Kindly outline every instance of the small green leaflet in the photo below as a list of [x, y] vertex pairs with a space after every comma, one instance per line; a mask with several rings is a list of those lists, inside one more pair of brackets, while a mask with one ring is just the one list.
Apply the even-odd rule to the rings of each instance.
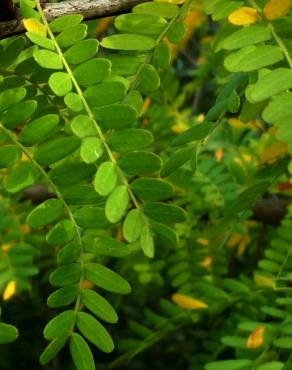
[[0, 344], [13, 342], [14, 341], [17, 339], [18, 335], [18, 331], [14, 326], [7, 324], [4, 323], [0, 323]]
[[72, 89], [72, 84], [70, 76], [66, 73], [62, 72], [54, 72], [50, 77], [48, 82], [50, 87], [54, 93], [58, 96], [63, 96], [70, 92]]
[[103, 145], [101, 141], [98, 137], [86, 137], [82, 139], [82, 141], [80, 151], [80, 155], [83, 161], [88, 164], [93, 163], [102, 156], [103, 152]]
[[106, 353], [112, 352], [114, 348], [114, 344], [110, 335], [104, 327], [91, 315], [80, 311], [77, 315], [77, 319], [76, 324], [79, 330], [85, 338], [95, 345], [99, 349]]
[[141, 246], [143, 252], [147, 257], [152, 258], [154, 257], [154, 242], [152, 233], [150, 227], [149, 229], [149, 225], [145, 225], [142, 230], [140, 238], [140, 242]]
[[89, 280], [99, 287], [108, 291], [120, 294], [127, 294], [131, 292], [131, 288], [128, 282], [119, 275], [113, 271], [106, 267], [100, 264], [96, 263], [87, 263], [85, 266], [85, 278]]
[[135, 51], [148, 51], [154, 48], [155, 44], [155, 40], [147, 36], [137, 34], [125, 33], [123, 34], [119, 34], [105, 37], [101, 42], [100, 45], [105, 48], [110, 49], [116, 50]]
[[81, 300], [85, 307], [93, 313], [99, 318], [109, 323], [115, 323], [119, 320], [117, 314], [111, 304], [104, 298], [101, 295], [94, 291], [90, 289], [82, 289]]
[[49, 340], [50, 340], [54, 339], [69, 332], [74, 326], [76, 318], [76, 313], [72, 310], [68, 310], [61, 313], [52, 319], [46, 326], [44, 330], [44, 337]]
[[269, 45], [257, 46], [251, 45], [253, 46], [247, 46], [238, 51], [231, 54], [224, 60], [224, 65], [227, 70], [231, 72], [248, 72], [256, 70], [276, 63], [280, 61], [284, 58], [281, 48], [277, 46]]
[[63, 69], [63, 65], [60, 56], [56, 53], [52, 51], [48, 50], [38, 49], [33, 54], [33, 56], [35, 60], [41, 67], [49, 69], [54, 69], [58, 70]]
[[140, 237], [143, 226], [145, 222], [144, 217], [141, 211], [141, 210], [136, 209], [132, 209], [127, 215], [123, 224], [123, 234], [125, 238], [128, 242], [135, 242]]
[[70, 352], [77, 370], [95, 370], [95, 366], [93, 356], [89, 347], [85, 340], [83, 339], [81, 335], [77, 333], [73, 333], [70, 340]]
[[44, 226], [51, 223], [55, 221], [62, 215], [63, 211], [63, 204], [60, 200], [56, 199], [49, 199], [39, 205], [30, 212], [27, 218], [27, 222], [31, 227], [35, 227], [35, 228]]
[[105, 208], [105, 214], [107, 218], [110, 222], [115, 223], [121, 220], [125, 213], [127, 209], [129, 202], [129, 194], [126, 185], [119, 185], [112, 192], [107, 200]]
[[113, 162], [103, 162], [98, 169], [94, 180], [94, 187], [97, 193], [101, 195], [102, 196], [106, 196], [112, 192], [112, 191], [115, 187], [117, 182], [118, 177], [117, 179], [116, 167]]

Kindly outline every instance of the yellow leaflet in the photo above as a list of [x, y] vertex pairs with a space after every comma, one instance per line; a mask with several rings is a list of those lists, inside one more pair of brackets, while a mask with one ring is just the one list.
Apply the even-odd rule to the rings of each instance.
[[177, 123], [171, 127], [172, 131], [179, 134], [180, 133], [184, 132], [185, 131], [189, 128], [189, 126], [182, 122], [179, 122]]
[[237, 118], [233, 117], [228, 119], [228, 123], [233, 127], [238, 129], [245, 128], [246, 128], [246, 125], [240, 120]]
[[113, 21], [113, 17], [108, 17], [100, 20], [97, 26], [96, 30], [96, 34], [99, 35], [100, 35], [106, 32], [109, 27]]
[[264, 8], [264, 13], [265, 17], [269, 20], [273, 20], [278, 18], [285, 17], [288, 13], [289, 11], [292, 7], [292, 1], [290, 0], [270, 0], [266, 5]]
[[2, 244], [1, 249], [5, 252], [9, 251], [9, 249], [10, 249], [12, 245], [7, 243], [6, 244]]
[[244, 25], [248, 25], [256, 23], [259, 18], [259, 15], [256, 9], [249, 7], [242, 7], [237, 10], [233, 12], [229, 15], [228, 19], [231, 24], [242, 26]]
[[22, 233], [26, 235], [30, 233], [30, 228], [28, 224], [25, 224], [21, 225], [21, 227]]
[[46, 36], [47, 32], [46, 27], [36, 19], [32, 18], [28, 18], [30, 19], [24, 19], [23, 22], [25, 29], [29, 32], [31, 32], [39, 34], [43, 36]]
[[210, 256], [206, 256], [204, 260], [201, 262], [200, 263], [201, 266], [206, 268], [210, 268], [212, 266], [213, 262], [213, 258]]
[[201, 309], [206, 308], [209, 306], [204, 302], [182, 294], [173, 294], [171, 298], [172, 301], [182, 308], [188, 310]]
[[204, 245], [208, 245], [209, 244], [209, 240], [204, 238], [197, 238], [197, 242], [200, 244]]
[[4, 291], [3, 296], [3, 300], [7, 301], [8, 300], [15, 294], [16, 290], [16, 282], [14, 281], [10, 281], [7, 285]]
[[254, 277], [254, 279], [256, 286], [265, 287], [269, 288], [276, 289], [276, 285], [273, 279], [273, 278], [267, 276], [256, 274]]
[[252, 349], [256, 349], [262, 347], [264, 344], [264, 335], [266, 328], [263, 326], [261, 326], [253, 331], [248, 338], [246, 344], [247, 348]]
[[278, 141], [273, 143], [264, 149], [260, 156], [261, 156], [261, 160], [265, 163], [271, 163], [275, 161], [284, 155], [288, 152], [288, 144], [285, 143], [280, 141]]

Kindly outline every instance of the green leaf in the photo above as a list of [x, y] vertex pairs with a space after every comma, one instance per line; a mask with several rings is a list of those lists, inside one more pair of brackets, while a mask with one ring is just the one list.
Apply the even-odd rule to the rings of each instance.
[[250, 86], [248, 92], [246, 93], [249, 101], [253, 103], [258, 102], [265, 100], [286, 90], [292, 87], [292, 70], [285, 68], [277, 68], [260, 78], [256, 84]]
[[144, 211], [147, 216], [155, 221], [159, 222], [168, 223], [172, 223], [181, 222], [185, 221], [186, 217], [185, 213], [183, 209], [175, 205], [167, 204], [156, 202], [147, 202], [144, 206]]
[[124, 185], [118, 185], [113, 191], [108, 198], [106, 202], [105, 210], [105, 214], [107, 218], [110, 222], [115, 223], [121, 220], [125, 213], [127, 209], [129, 202], [129, 195], [127, 187]]
[[142, 69], [139, 75], [138, 86], [137, 88], [142, 91], [146, 93], [148, 92], [152, 92], [158, 89], [160, 85], [160, 78], [158, 73], [154, 66], [150, 65], [152, 64], [146, 64]]
[[148, 130], [130, 128], [128, 129], [122, 129], [114, 132], [109, 136], [108, 143], [112, 150], [119, 152], [123, 152], [132, 151], [136, 150], [143, 149], [151, 145], [153, 141], [153, 135]]
[[86, 37], [87, 33], [87, 25], [85, 24], [78, 24], [65, 29], [56, 37], [56, 40], [58, 44], [61, 48], [65, 48], [69, 47], [82, 40]]
[[61, 186], [71, 186], [79, 183], [87, 179], [91, 178], [95, 171], [95, 165], [88, 165], [84, 163], [80, 162], [72, 162], [66, 163], [66, 162], [54, 168], [49, 172], [50, 177], [55, 184]]
[[117, 29], [122, 32], [134, 33], [147, 35], [151, 35], [158, 36], [164, 29], [167, 24], [166, 20], [159, 16], [150, 14], [124, 14], [116, 17], [114, 24]]
[[97, 286], [101, 288], [114, 293], [123, 294], [127, 294], [131, 292], [131, 288], [128, 282], [119, 275], [113, 271], [106, 267], [100, 264], [94, 263], [87, 263], [85, 266], [85, 278], [92, 282]]
[[137, 209], [132, 209], [127, 215], [123, 224], [123, 234], [125, 238], [128, 242], [135, 242], [140, 237], [141, 233], [144, 223], [143, 215], [141, 211]]
[[79, 330], [87, 340], [88, 340], [101, 350], [106, 353], [112, 352], [114, 348], [114, 344], [110, 335], [107, 331], [94, 317], [87, 313], [79, 312], [77, 315], [77, 321], [76, 323]]
[[19, 139], [23, 145], [27, 146], [31, 146], [42, 141], [46, 139], [53, 133], [54, 133], [59, 123], [59, 116], [55, 114], [47, 114], [32, 121], [26, 126], [22, 130], [19, 136]]
[[[21, 87], [18, 87], [9, 89], [6, 90], [1, 92], [0, 95], [0, 113], [8, 108], [13, 106], [22, 101], [25, 97], [27, 92], [25, 88]], [[15, 107], [11, 108], [15, 110]]]
[[79, 263], [71, 263], [65, 265], [58, 268], [53, 272], [51, 273], [50, 278], [50, 284], [53, 286], [60, 287], [76, 283], [80, 280], [81, 276], [81, 268]]
[[292, 93], [290, 92], [286, 92], [274, 97], [266, 107], [263, 112], [262, 116], [264, 120], [270, 123], [277, 125], [279, 121], [281, 121], [286, 119], [291, 116], [292, 108]]
[[50, 23], [49, 25], [51, 30], [56, 33], [59, 32], [61, 32], [66, 29], [79, 24], [82, 21], [83, 17], [82, 15], [77, 14], [74, 14], [70, 15], [66, 15], [59, 17], [51, 22]]
[[161, 171], [161, 175], [162, 177], [166, 177], [181, 167], [187, 162], [191, 159], [194, 151], [194, 147], [187, 147], [185, 148], [179, 149], [172, 153], [163, 166]]
[[47, 346], [43, 352], [40, 357], [40, 361], [41, 365], [45, 365], [55, 358], [56, 356], [65, 345], [67, 341], [68, 337], [68, 334], [64, 336], [61, 336], [55, 339]]
[[276, 361], [272, 361], [263, 364], [257, 367], [256, 370], [280, 370], [284, 369], [284, 363]]
[[67, 333], [73, 329], [75, 323], [76, 317], [76, 313], [72, 310], [67, 310], [58, 315], [51, 320], [46, 326], [44, 330], [44, 337], [49, 340], [51, 340], [59, 337], [62, 335], [66, 335]]
[[148, 3], [140, 4], [134, 7], [133, 9], [133, 13], [144, 14], [149, 14], [159, 16], [165, 18], [171, 19], [172, 18], [176, 15], [179, 10], [178, 6], [174, 4], [169, 3], [165, 2], [156, 2], [152, 3]]
[[130, 246], [110, 237], [99, 237], [95, 239], [95, 242], [93, 246], [93, 250], [95, 254], [119, 258], [125, 257], [133, 252], [133, 248]]
[[148, 51], [154, 48], [155, 44], [155, 40], [147, 36], [137, 34], [126, 33], [120, 34], [108, 36], [103, 39], [100, 44], [104, 48], [116, 50], [135, 51]]
[[161, 167], [161, 160], [158, 156], [154, 154], [149, 152], [139, 151], [134, 151], [123, 156], [119, 161], [119, 165], [121, 169], [125, 172], [130, 175], [140, 175], [144, 174], [146, 175], [154, 173], [159, 171]]
[[21, 124], [30, 118], [36, 110], [37, 108], [37, 101], [33, 100], [25, 100], [9, 108], [4, 112], [3, 113], [1, 117], [1, 120], [4, 126], [12, 130], [16, 128], [19, 124]]
[[36, 228], [44, 226], [49, 224], [55, 221], [62, 215], [63, 211], [63, 204], [60, 200], [56, 199], [49, 199], [39, 205], [30, 212], [27, 217], [27, 223], [32, 227]]
[[115, 188], [117, 181], [117, 177], [116, 168], [114, 163], [109, 161], [107, 162], [103, 162], [99, 167], [96, 173], [94, 181], [94, 187], [96, 191], [96, 192], [102, 196], [106, 196], [111, 193], [114, 188]]
[[30, 39], [30, 41], [39, 46], [45, 49], [54, 50], [54, 45], [52, 41], [46, 37], [38, 33], [30, 32], [26, 32], [26, 36]]
[[138, 70], [140, 66], [143, 62], [145, 58], [144, 56], [136, 55], [123, 55], [113, 54], [108, 57], [112, 64], [112, 73], [123, 76], [131, 76], [135, 74]]
[[74, 71], [74, 75], [78, 83], [83, 86], [88, 86], [93, 85], [105, 79], [109, 76], [110, 72], [111, 64], [109, 60], [101, 58], [96, 58], [87, 61], [79, 65]]
[[73, 333], [70, 340], [70, 352], [77, 370], [95, 370], [95, 365], [94, 361], [93, 356], [89, 347], [85, 340], [82, 337], [82, 336], [76, 333]]
[[174, 146], [182, 145], [183, 144], [194, 141], [198, 141], [204, 139], [211, 131], [214, 127], [214, 123], [207, 122], [207, 123], [198, 124], [184, 132], [178, 136], [172, 141], [171, 145]]
[[143, 252], [147, 257], [152, 258], [154, 257], [154, 243], [153, 236], [151, 230], [148, 225], [145, 225], [142, 230], [140, 241], [141, 247]]
[[67, 243], [73, 239], [75, 235], [75, 229], [74, 225], [71, 220], [63, 220], [58, 223], [50, 230], [46, 236], [46, 240], [49, 245], [54, 246], [58, 246], [63, 245]]
[[90, 87], [85, 90], [85, 96], [89, 104], [95, 107], [99, 107], [102, 106], [116, 103], [121, 101], [125, 98], [126, 90], [125, 86], [122, 82], [116, 81], [105, 81], [101, 83]]
[[175, 231], [171, 228], [163, 224], [157, 222], [151, 221], [151, 229], [165, 246], [171, 246], [175, 247], [178, 243], [178, 237]]
[[118, 321], [118, 317], [116, 312], [110, 303], [104, 298], [101, 295], [94, 291], [89, 289], [84, 289], [82, 290], [81, 301], [85, 307], [93, 313], [98, 317], [105, 321], [109, 323], [115, 323]]
[[77, 93], [69, 92], [64, 98], [64, 102], [68, 108], [72, 110], [74, 112], [81, 112], [84, 108], [83, 103], [80, 97]]
[[35, 158], [40, 164], [45, 166], [54, 163], [70, 154], [77, 149], [80, 145], [80, 139], [76, 137], [70, 136], [72, 137], [59, 137], [46, 142], [38, 147], [37, 151], [35, 153]]
[[80, 289], [76, 286], [72, 285], [68, 285], [68, 286], [63, 287], [52, 293], [48, 298], [47, 303], [49, 307], [56, 308], [65, 306], [69, 305], [75, 301], [80, 293]]
[[157, 45], [154, 51], [153, 60], [153, 64], [158, 67], [161, 68], [168, 68], [170, 64], [171, 60], [171, 56], [169, 47], [166, 43], [162, 42], [158, 45]]
[[205, 367], [206, 370], [244, 370], [248, 367], [247, 366], [251, 365], [252, 361], [251, 360], [241, 359], [237, 359], [235, 360], [225, 360], [213, 362], [208, 363]]
[[35, 167], [29, 162], [25, 162], [21, 161], [23, 162], [18, 163], [13, 167], [13, 171], [9, 172], [5, 180], [4, 185], [7, 192], [16, 193], [34, 184], [39, 175], [36, 171]]
[[96, 136], [97, 132], [95, 127], [92, 121], [88, 116], [84, 115], [79, 115], [75, 116], [71, 123], [71, 128], [75, 135], [81, 138], [84, 138], [90, 136]]
[[149, 200], [153, 201], [158, 200], [165, 200], [170, 198], [173, 196], [174, 190], [172, 186], [167, 182], [159, 179], [149, 178], [142, 178], [134, 180], [131, 184], [131, 188], [135, 194], [144, 200]]
[[247, 342], [246, 338], [234, 336], [223, 336], [221, 339], [221, 343], [226, 346], [234, 348], [242, 349], [246, 349], [247, 348], [246, 343]]
[[80, 227], [83, 227], [89, 229], [108, 227], [110, 223], [109, 222], [105, 216], [105, 212], [104, 208], [94, 207], [82, 207], [84, 208], [79, 208], [74, 214], [76, 221]]
[[33, 56], [35, 60], [41, 67], [49, 69], [57, 69], [55, 70], [63, 69], [63, 65], [60, 56], [56, 53], [49, 50], [39, 49], [34, 51]]
[[280, 337], [274, 340], [273, 342], [274, 346], [275, 346], [282, 349], [291, 349], [292, 347], [292, 337], [288, 337], [288, 336], [286, 337]]
[[72, 84], [70, 76], [66, 73], [62, 72], [54, 72], [50, 77], [48, 82], [50, 87], [54, 93], [58, 96], [63, 96], [70, 92], [72, 89]]
[[269, 29], [266, 25], [249, 25], [251, 26], [241, 28], [225, 38], [223, 42], [222, 47], [227, 50], [232, 50], [242, 48], [246, 46], [253, 45], [262, 42], [267, 41], [271, 39], [271, 33]]
[[98, 40], [92, 39], [85, 39], [87, 40], [83, 40], [76, 43], [67, 50], [64, 55], [69, 64], [79, 64], [85, 62], [90, 59], [94, 57], [97, 53], [99, 48], [99, 44]]
[[5, 145], [7, 146], [0, 147], [0, 169], [3, 168], [10, 166], [12, 164], [20, 158], [22, 153], [20, 149], [17, 146], [13, 145]]
[[181, 21], [177, 21], [173, 23], [168, 30], [167, 34], [166, 35], [170, 42], [174, 43], [175, 44], [179, 44], [182, 40], [185, 34], [185, 26], [183, 22]]
[[86, 137], [82, 139], [82, 142], [80, 150], [80, 155], [83, 161], [88, 164], [96, 162], [102, 155], [103, 153], [103, 145], [101, 141], [98, 137]]
[[0, 344], [13, 342], [14, 341], [17, 339], [18, 335], [18, 331], [14, 326], [7, 324], [4, 323], [0, 323]]
[[136, 110], [129, 105], [125, 104], [113, 104], [100, 107], [94, 107], [93, 110], [95, 116], [98, 122], [102, 128], [107, 130], [112, 129], [119, 129], [128, 127], [132, 125], [135, 121], [137, 117]]
[[62, 265], [62, 264], [66, 265], [70, 263], [75, 262], [80, 256], [81, 249], [80, 242], [78, 241], [72, 241], [60, 250], [57, 256], [57, 259], [58, 263]]
[[255, 46], [247, 46], [238, 51], [231, 54], [224, 60], [224, 65], [227, 70], [231, 72], [248, 72], [252, 71], [257, 70], [266, 66], [274, 64], [280, 61], [284, 58], [282, 51], [280, 47], [271, 45]]

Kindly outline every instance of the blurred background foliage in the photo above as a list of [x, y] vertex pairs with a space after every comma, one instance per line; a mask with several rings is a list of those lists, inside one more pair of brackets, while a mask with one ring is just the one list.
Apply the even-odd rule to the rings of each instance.
[[[290, 358], [292, 344], [291, 313], [292, 301], [291, 292], [292, 211], [289, 207], [292, 191], [291, 168], [287, 169], [288, 145], [276, 138], [274, 129], [257, 116], [251, 118], [237, 109], [241, 98], [235, 95], [233, 103], [236, 109], [225, 114], [220, 125], [206, 140], [200, 153], [184, 163], [169, 178], [177, 191], [175, 202], [187, 211], [187, 223], [175, 225], [181, 242], [172, 244], [172, 235], [165, 235], [166, 240], [157, 246], [155, 260], [150, 260], [138, 253], [134, 253], [123, 259], [104, 257], [107, 264], [127, 277], [132, 286], [132, 294], [121, 298], [107, 297], [119, 313], [119, 323], [109, 329], [118, 348], [110, 355], [104, 355], [95, 350], [94, 355], [99, 369], [118, 368], [130, 370], [167, 369], [202, 370], [206, 364], [217, 360], [240, 359], [265, 360], [271, 363], [270, 367], [256, 368], [265, 370], [292, 369]], [[2, 296], [2, 319], [18, 327], [20, 336], [17, 342], [0, 346], [0, 370], [40, 369], [37, 359], [45, 344], [41, 331], [52, 315], [45, 302], [51, 290], [47, 280], [56, 263], [56, 250], [46, 245], [43, 232], [34, 232], [25, 222], [25, 216], [31, 208], [31, 202], [20, 195], [20, 199], [1, 198], [0, 217], [1, 258], [0, 263], [0, 289]], [[145, 98], [141, 125], [153, 132], [155, 138], [154, 149], [165, 159], [173, 153], [169, 143], [178, 135], [193, 126], [194, 122], [202, 122], [219, 95], [230, 80], [230, 76], [222, 66], [222, 51], [215, 52], [224, 28], [205, 12], [205, 1], [196, 1], [184, 22], [186, 31], [183, 41], [178, 44], [170, 44], [173, 65], [162, 74], [160, 89]], [[238, 195], [253, 186], [259, 171], [265, 171], [269, 184], [263, 192], [263, 200], [247, 206], [240, 218], [224, 219], [225, 225], [221, 221], [228, 205], [236, 201]], [[90, 36], [99, 38], [115, 33], [112, 17], [88, 22]], [[63, 351], [53, 363], [43, 368], [49, 370], [70, 370], [73, 366], [67, 352]], [[11, 243], [27, 243], [31, 246], [22, 255], [9, 253]], [[249, 369], [249, 362], [229, 366], [222, 364], [217, 370]], [[280, 330], [288, 343], [271, 346], [273, 336]], [[92, 232], [88, 232], [87, 239], [89, 244], [93, 237]], [[292, 47], [291, 38], [287, 37], [290, 51]], [[198, 314], [196, 308], [203, 309]]]

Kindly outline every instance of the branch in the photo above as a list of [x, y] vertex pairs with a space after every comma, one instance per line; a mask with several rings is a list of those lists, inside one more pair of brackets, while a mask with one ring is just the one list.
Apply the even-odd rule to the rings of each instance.
[[[50, 21], [62, 15], [75, 14], [77, 13], [83, 15], [84, 19], [93, 19], [111, 16], [122, 13], [129, 12], [132, 8], [134, 6], [141, 3], [147, 2], [149, 0], [74, 0], [70, 1], [66, 1], [59, 3], [49, 3], [44, 5], [44, 11], [46, 18]], [[0, 22], [0, 39], [6, 38], [23, 32], [25, 31], [21, 18], [17, 18], [10, 20]]]

